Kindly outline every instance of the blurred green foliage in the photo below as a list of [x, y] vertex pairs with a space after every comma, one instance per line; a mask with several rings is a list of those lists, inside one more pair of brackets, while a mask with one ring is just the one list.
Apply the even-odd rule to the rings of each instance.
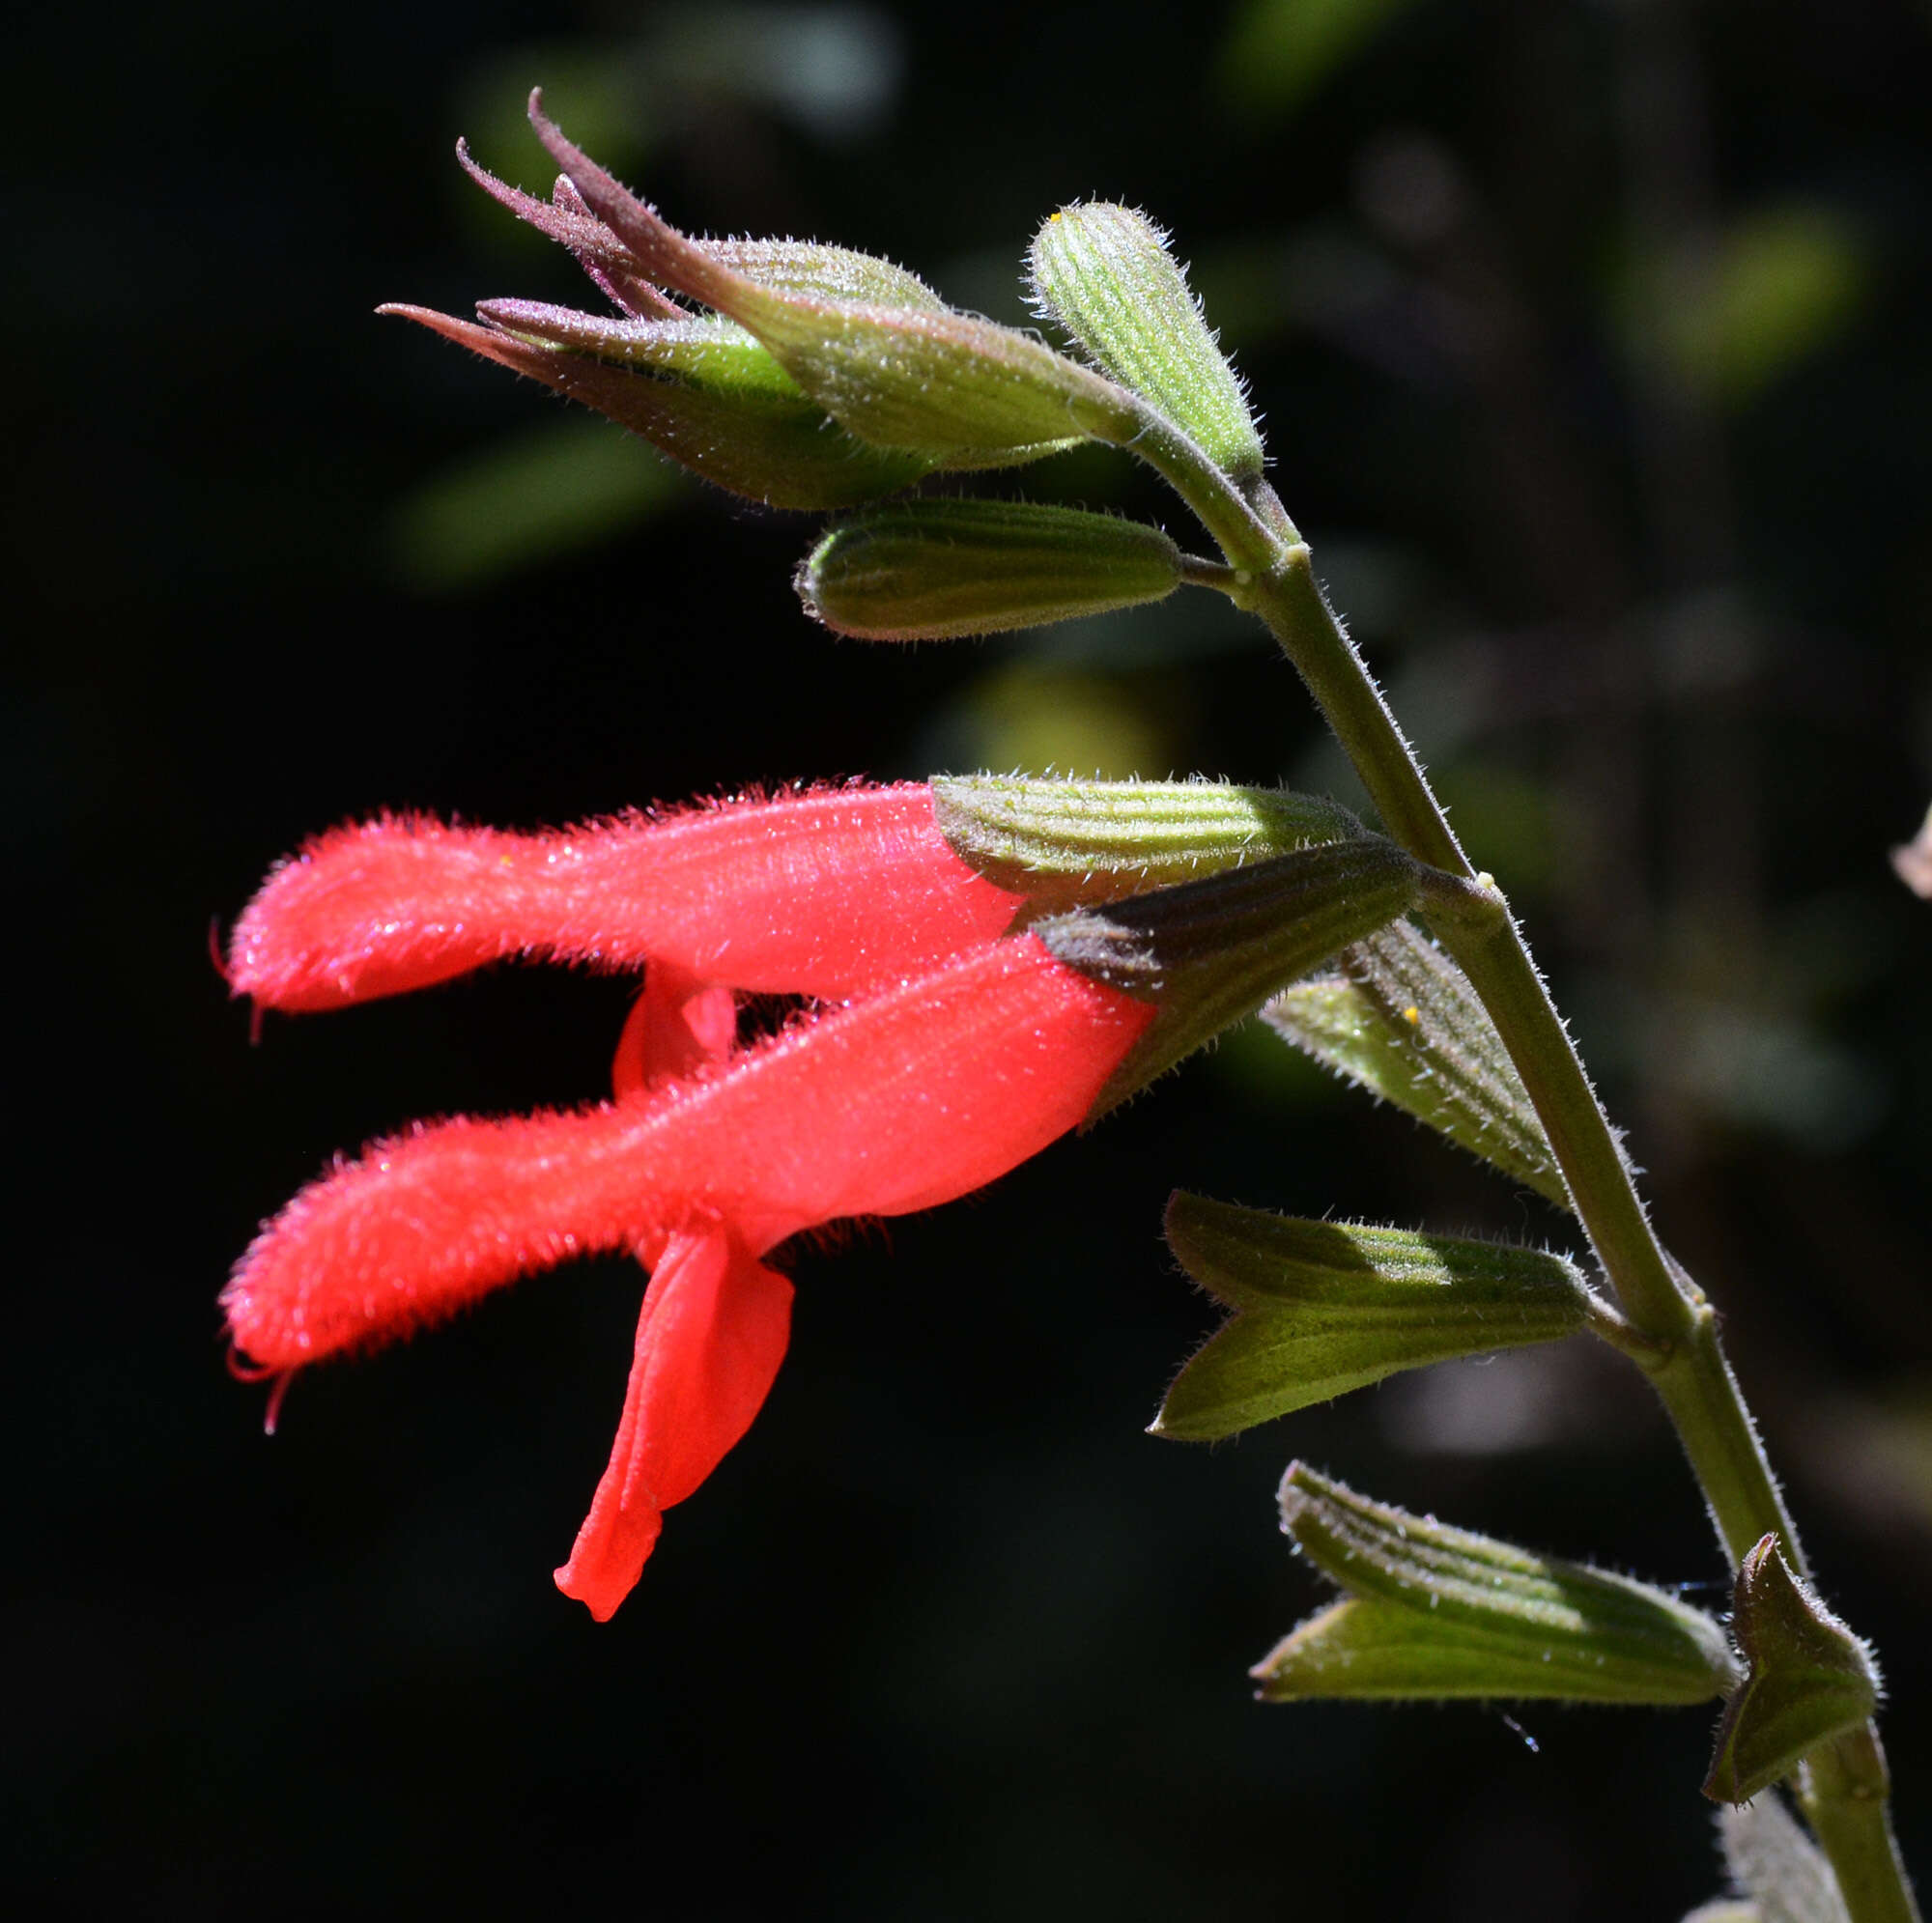
[[[1626, 327], [1633, 332], [1662, 318], [1662, 346], [1683, 378], [1728, 407], [1742, 407], [1813, 355], [1830, 348], [1855, 321], [1871, 292], [1867, 252], [1851, 219], [1827, 204], [1797, 202], [1763, 207], [1730, 223], [1716, 240], [1690, 287], [1674, 284], [1662, 300], [1626, 297]], [[1635, 271], [1656, 271], [1654, 263]]]
[[394, 521], [398, 564], [409, 584], [432, 592], [476, 587], [515, 571], [560, 558], [624, 535], [677, 497], [686, 483], [681, 473], [639, 441], [599, 419], [577, 414], [565, 421], [511, 437], [428, 481], [399, 503]]
[[1413, 4], [1413, 0], [1242, 0], [1220, 51], [1219, 75], [1229, 97], [1244, 107], [1285, 114], [1296, 106], [1382, 27], [1386, 20]]

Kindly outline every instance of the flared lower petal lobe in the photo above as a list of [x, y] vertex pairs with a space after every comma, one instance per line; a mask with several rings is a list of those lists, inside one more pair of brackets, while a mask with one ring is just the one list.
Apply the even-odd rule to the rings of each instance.
[[282, 1011], [323, 1010], [434, 984], [513, 955], [635, 970], [661, 959], [700, 979], [742, 989], [840, 999], [927, 968], [1006, 929], [1020, 898], [981, 879], [949, 846], [934, 822], [930, 788], [923, 784], [826, 790], [536, 834], [459, 827], [425, 818], [385, 817], [323, 835], [272, 874], [238, 920], [227, 964], [233, 992]]
[[743, 1249], [722, 1225], [701, 1219], [672, 1233], [657, 1258], [639, 1319], [624, 1406], [612, 1452], [567, 1563], [554, 1573], [560, 1591], [585, 1603], [597, 1621], [607, 1621], [634, 1587], [660, 1533], [662, 1511], [692, 1494], [750, 1428], [772, 1386], [788, 1343], [792, 1285]]

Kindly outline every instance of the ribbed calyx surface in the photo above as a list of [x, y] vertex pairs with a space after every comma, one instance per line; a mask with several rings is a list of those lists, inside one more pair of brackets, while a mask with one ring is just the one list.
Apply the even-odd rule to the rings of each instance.
[[1217, 344], [1161, 230], [1138, 211], [1111, 203], [1090, 202], [1070, 206], [1050, 216], [1034, 239], [1029, 258], [1034, 294], [1042, 315], [1055, 321], [1114, 379], [1150, 401], [1199, 443], [1215, 464], [1238, 483], [1259, 482], [1264, 466], [1262, 442], [1239, 382]]
[[932, 782], [936, 822], [953, 849], [985, 879], [1027, 897], [1030, 917], [1137, 893], [1365, 833], [1356, 817], [1334, 801], [1283, 789], [1243, 787], [1203, 780], [1101, 782], [1011, 776], [935, 777]]
[[1380, 1227], [1295, 1219], [1180, 1192], [1170, 1201], [1165, 1227], [1170, 1246], [1192, 1279], [1237, 1313], [1192, 1359], [1170, 1388], [1152, 1432], [1187, 1440], [1214, 1440], [1404, 1371], [1444, 1360], [1562, 1339], [1584, 1327], [1590, 1298], [1579, 1272], [1560, 1256], [1514, 1245]]
[[1542, 1124], [1492, 1021], [1459, 966], [1405, 919], [1374, 934], [1346, 950], [1338, 972], [1294, 984], [1267, 1004], [1263, 1017], [1283, 1038], [1554, 1202], [1568, 1208], [1569, 1195]]
[[933, 498], [882, 508], [831, 528], [810, 551], [794, 580], [809, 612], [838, 633], [864, 639], [901, 640], [950, 638], [1036, 626], [1157, 601], [1171, 593], [1181, 580], [1181, 553], [1174, 542], [1157, 527], [1109, 515], [1023, 501]]
[[994, 457], [1074, 436], [1125, 442], [1140, 430], [1139, 412], [1121, 388], [1017, 330], [929, 302], [929, 290], [911, 296], [895, 277], [890, 287], [862, 287], [857, 296], [825, 294], [817, 285], [783, 285], [761, 264], [756, 277], [724, 254], [677, 231], [562, 135], [532, 95], [529, 117], [537, 133], [586, 207], [623, 247], [639, 276], [731, 319], [756, 337], [818, 407], [865, 442], [944, 458], [954, 452]]
[[1327, 1696], [1409, 1698], [1520, 1697], [1636, 1704], [1695, 1703], [1726, 1692], [1739, 1673], [1722, 1629], [1714, 1620], [1650, 1585], [1512, 1545], [1369, 1500], [1296, 1462], [1280, 1488], [1284, 1529], [1313, 1561], [1350, 1595], [1295, 1630], [1253, 1671], [1266, 1701]]
[[1732, 1629], [1748, 1666], [1744, 1685], [1729, 1702], [1715, 1743], [1713, 1764], [1703, 1792], [1715, 1800], [1741, 1805], [1788, 1773], [1813, 1745], [1865, 1723], [1879, 1701], [1879, 1679], [1868, 1649], [1822, 1601], [1808, 1583], [1792, 1573], [1775, 1535], [1766, 1534], [1744, 1559], [1735, 1580]]

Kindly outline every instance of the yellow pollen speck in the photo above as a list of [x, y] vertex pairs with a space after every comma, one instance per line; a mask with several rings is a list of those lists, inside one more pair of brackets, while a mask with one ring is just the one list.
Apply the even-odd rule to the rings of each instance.
[[1420, 1025], [1420, 1009], [1415, 1005], [1411, 1004], [1402, 1011], [1404, 1020], [1411, 1025]]

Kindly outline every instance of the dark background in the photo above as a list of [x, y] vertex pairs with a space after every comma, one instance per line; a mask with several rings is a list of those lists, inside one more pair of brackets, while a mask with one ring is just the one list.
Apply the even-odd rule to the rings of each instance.
[[[419, 1115], [588, 1099], [602, 1089], [625, 995], [614, 980], [519, 971], [248, 1037], [206, 958], [207, 934], [306, 833], [384, 806], [528, 825], [796, 777], [1022, 765], [1341, 784], [1288, 668], [1203, 598], [1119, 624], [916, 652], [838, 643], [801, 619], [786, 578], [812, 526], [703, 493], [605, 426], [370, 311], [378, 300], [577, 295], [571, 267], [464, 184], [451, 141], [538, 189], [550, 179], [519, 115], [536, 79], [568, 129], [693, 229], [815, 234], [901, 258], [961, 303], [1012, 320], [1020, 251], [1053, 205], [1098, 192], [1169, 222], [1265, 414], [1278, 483], [1481, 859], [1512, 891], [1640, 1161], [1667, 1238], [1716, 1294], [1829, 1594], [1886, 1657], [1902, 1833], [1932, 1875], [1932, 1321], [1923, 1174], [1932, 1148], [1931, 916], [1887, 865], [1932, 796], [1932, 14], [1907, 0], [1354, 0], [1352, 7], [780, 9], [345, 3], [329, 10], [40, 11], [9, 30], [30, 84], [11, 111], [8, 587], [18, 617], [2, 772], [17, 892], [10, 1355], [7, 1878], [34, 1914], [301, 1917], [376, 1900], [503, 1915], [617, 1904], [660, 1915], [1673, 1919], [1718, 1884], [1699, 1781], [1711, 1716], [1538, 1708], [1493, 1709], [1258, 1708], [1242, 1673], [1319, 1596], [1273, 1529], [1271, 1487], [1295, 1452], [1384, 1498], [1674, 1583], [1721, 1574], [1695, 1494], [1645, 1393], [1581, 1346], [1399, 1381], [1210, 1453], [1142, 1436], [1168, 1374], [1212, 1322], [1157, 1240], [1174, 1184], [1278, 1207], [1561, 1238], [1541, 1206], [1250, 1033], [974, 1202], [799, 1254], [794, 1352], [753, 1433], [669, 1524], [641, 1588], [604, 1629], [551, 1587], [610, 1445], [639, 1280], [616, 1262], [531, 1281], [430, 1340], [297, 1382], [276, 1439], [223, 1370], [213, 1294], [253, 1228], [333, 1152]], [[1085, 457], [1028, 474], [1027, 492], [1184, 519], [1128, 469]]]

